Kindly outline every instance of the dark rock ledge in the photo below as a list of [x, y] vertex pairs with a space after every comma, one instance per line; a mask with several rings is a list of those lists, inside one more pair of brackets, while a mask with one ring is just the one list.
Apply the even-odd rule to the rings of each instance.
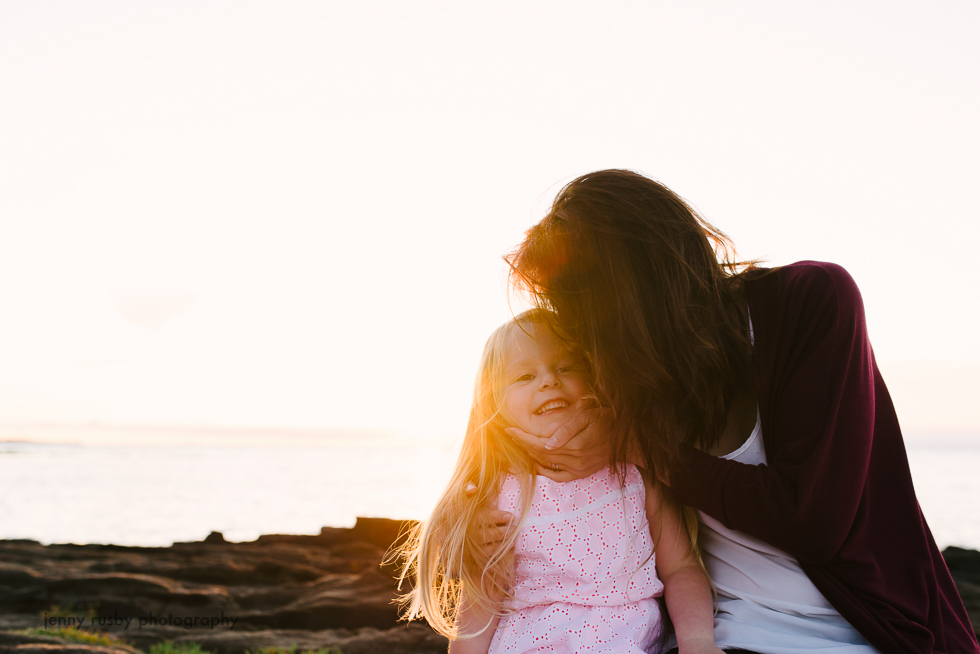
[[[347, 654], [426, 654], [446, 651], [447, 642], [424, 625], [398, 623], [395, 605], [394, 568], [380, 566], [385, 552], [408, 525], [399, 521], [360, 518], [352, 529], [324, 528], [318, 536], [268, 535], [249, 543], [229, 543], [217, 532], [198, 543], [177, 543], [165, 549], [101, 545], [41, 545], [30, 540], [0, 540], [0, 654], [136, 654], [164, 641], [199, 644], [203, 649], [218, 654], [240, 654], [269, 647], [295, 647], [297, 652], [331, 648]], [[980, 552], [952, 547], [943, 552], [977, 630], [980, 625]], [[48, 635], [26, 635], [14, 631], [45, 627], [45, 618], [64, 624], [70, 619], [82, 620], [82, 628], [109, 632], [129, 645], [92, 645], [68, 643]]]
[[[347, 654], [446, 652], [447, 642], [424, 625], [399, 623], [395, 605], [394, 568], [380, 566], [385, 552], [407, 525], [399, 521], [360, 518], [352, 529], [323, 528], [317, 536], [266, 535], [253, 542], [229, 543], [218, 532], [198, 543], [177, 543], [164, 549], [108, 545], [42, 545], [28, 540], [0, 540], [0, 632], [0, 654], [135, 654], [163, 641], [195, 642], [205, 650], [219, 654], [238, 654], [267, 647], [296, 647], [296, 652], [332, 648]], [[57, 638], [18, 634], [11, 631], [45, 627], [45, 617], [65, 624], [69, 618], [83, 619], [82, 628], [103, 631], [123, 639], [131, 648], [65, 643]]]

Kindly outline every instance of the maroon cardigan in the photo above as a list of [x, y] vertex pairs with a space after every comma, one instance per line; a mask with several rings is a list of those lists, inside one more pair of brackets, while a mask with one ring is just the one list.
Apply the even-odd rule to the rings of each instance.
[[896, 412], [875, 362], [867, 333], [862, 299], [853, 280], [843, 268], [833, 264], [805, 261], [769, 271], [759, 270], [747, 275], [746, 290], [754, 331], [753, 372], [768, 465], [747, 465], [692, 451], [687, 470], [672, 474], [673, 486], [682, 501], [718, 519], [728, 527], [753, 535], [795, 556], [809, 578], [837, 610], [882, 653], [978, 653], [978, 645], [963, 604], [918, 505]]

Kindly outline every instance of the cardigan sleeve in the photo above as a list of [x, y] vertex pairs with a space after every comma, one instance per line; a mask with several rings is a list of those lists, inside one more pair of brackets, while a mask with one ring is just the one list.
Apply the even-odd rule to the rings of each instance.
[[830, 264], [814, 264], [784, 276], [777, 300], [753, 317], [755, 328], [755, 377], [768, 465], [746, 465], [691, 450], [686, 467], [671, 477], [679, 497], [730, 527], [757, 537], [808, 563], [828, 563], [840, 549], [854, 525], [862, 503], [871, 452], [875, 418], [875, 367], [867, 335], [862, 299], [854, 282], [842, 267]]

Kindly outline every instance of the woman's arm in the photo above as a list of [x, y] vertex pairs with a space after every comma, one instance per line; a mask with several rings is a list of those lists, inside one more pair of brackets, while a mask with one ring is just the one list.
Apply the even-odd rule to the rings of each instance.
[[456, 624], [459, 632], [465, 634], [478, 631], [486, 626], [482, 633], [471, 638], [452, 640], [449, 646], [449, 654], [487, 654], [500, 617], [478, 607], [470, 605], [463, 599], [463, 604], [457, 617]]
[[722, 651], [715, 645], [713, 630], [714, 623], [712, 595], [707, 575], [694, 554], [687, 531], [683, 525], [679, 509], [667, 493], [662, 493], [658, 487], [646, 482], [646, 511], [655, 545], [655, 555], [657, 573], [663, 585], [667, 608], [675, 630], [680, 654], [717, 654]]
[[[853, 279], [840, 267], [829, 264], [810, 264], [771, 279], [778, 291], [759, 281], [758, 302], [749, 301], [755, 330], [756, 390], [759, 397], [768, 462], [765, 466], [742, 465], [692, 450], [688, 467], [671, 471], [671, 486], [681, 500], [715, 517], [728, 527], [751, 534], [811, 564], [827, 563], [838, 551], [851, 530], [863, 499], [876, 423], [876, 407], [891, 407], [886, 393], [876, 393], [877, 372], [867, 334], [862, 300]], [[895, 419], [887, 410], [879, 416], [886, 421]], [[897, 426], [885, 428], [897, 435]]]

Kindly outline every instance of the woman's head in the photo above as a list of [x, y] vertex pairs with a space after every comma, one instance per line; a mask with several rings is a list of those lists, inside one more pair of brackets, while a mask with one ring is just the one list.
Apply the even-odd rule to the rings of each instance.
[[608, 169], [579, 177], [562, 189], [545, 218], [529, 230], [524, 241], [509, 258], [512, 284], [531, 294], [539, 307], [550, 309], [573, 339], [581, 344], [594, 366], [598, 395], [616, 411], [615, 445], [624, 450], [633, 438], [641, 445], [651, 466], [669, 465], [680, 444], [711, 445], [723, 428], [728, 405], [737, 386], [745, 381], [750, 357], [744, 316], [737, 300], [734, 282], [738, 269], [730, 241], [667, 187], [634, 172]]

